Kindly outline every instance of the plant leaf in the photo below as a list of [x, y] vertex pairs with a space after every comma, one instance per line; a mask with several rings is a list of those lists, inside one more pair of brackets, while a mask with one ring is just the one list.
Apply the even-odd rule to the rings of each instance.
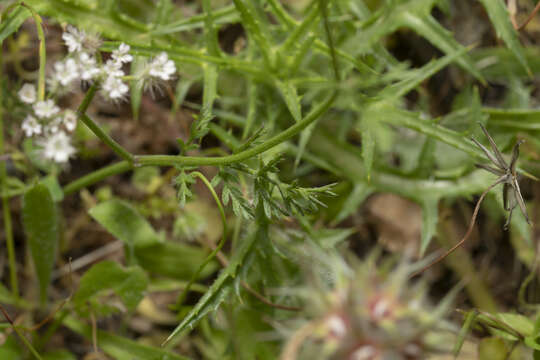
[[371, 176], [371, 171], [373, 163], [373, 158], [375, 150], [375, 141], [373, 132], [372, 127], [376, 125], [374, 122], [376, 119], [370, 119], [371, 112], [367, 111], [366, 112], [360, 122], [360, 130], [362, 138], [362, 156], [364, 164], [366, 175], [367, 180], [369, 184]]
[[[144, 85], [144, 80], [143, 78], [131, 82], [130, 87], [131, 108], [135, 122], [139, 119], [139, 113], [142, 96]], [[130, 69], [131, 75], [136, 77], [138, 72], [143, 69], [147, 62], [146, 58], [141, 56], [135, 56], [131, 64]]]
[[83, 309], [87, 302], [104, 290], [113, 290], [120, 298], [129, 310], [133, 311], [143, 297], [143, 292], [146, 288], [148, 284], [148, 279], [146, 274], [140, 267], [136, 266], [125, 268], [112, 261], [102, 261], [89, 269], [83, 276], [80, 281], [80, 285], [78, 290], [73, 297], [73, 302], [76, 307]]
[[502, 0], [480, 0], [480, 1], [486, 10], [498, 36], [503, 40], [519, 62], [527, 72], [531, 75], [531, 71], [527, 63], [522, 47], [519, 42], [517, 32], [513, 27], [510, 20], [510, 15], [505, 5]]
[[159, 243], [163, 240], [161, 236], [157, 234], [150, 224], [128, 203], [124, 201], [116, 199], [112, 199], [97, 205], [89, 210], [89, 214], [108, 231], [117, 238], [121, 240], [130, 247], [147, 246]]
[[424, 197], [422, 204], [422, 230], [420, 252], [420, 256], [423, 256], [432, 239], [436, 232], [436, 227], [438, 219], [438, 197]]
[[12, 34], [17, 31], [22, 24], [27, 18], [31, 16], [30, 11], [22, 6], [18, 6], [10, 12], [6, 17], [1, 19], [0, 26], [0, 44], [2, 44], [5, 39]]
[[46, 299], [47, 295], [47, 288], [51, 278], [52, 269], [55, 262], [59, 236], [57, 211], [51, 194], [48, 188], [43, 184], [37, 184], [24, 194], [23, 201], [23, 221], [37, 277], [39, 281], [40, 294], [40, 298], [43, 303]]
[[300, 99], [297, 93], [297, 89], [290, 81], [286, 81], [276, 80], [275, 85], [278, 89], [288, 108], [295, 121], [298, 122], [302, 120], [301, 108]]
[[262, 232], [261, 230], [244, 239], [239, 249], [237, 249], [230, 261], [229, 265], [223, 270], [218, 277], [189, 313], [184, 318], [180, 324], [174, 329], [165, 342], [169, 341], [174, 337], [183, 331], [188, 328], [192, 329], [200, 319], [210, 312], [215, 310], [225, 298], [229, 291], [232, 287], [236, 276], [243, 262], [246, 255], [250, 252], [251, 247]]
[[[181, 356], [158, 347], [147, 346], [122, 336], [120, 336], [101, 330], [97, 330], [97, 341], [100, 348], [107, 354], [117, 360], [167, 360], [188, 360], [188, 358]], [[91, 327], [82, 323], [71, 316], [67, 316], [63, 321], [63, 324], [73, 331], [82, 335], [91, 341], [93, 336]]]
[[466, 337], [470, 332], [478, 313], [476, 310], [470, 310], [466, 315], [464, 323], [459, 333], [455, 343], [453, 352], [456, 359], [459, 354], [464, 342]]

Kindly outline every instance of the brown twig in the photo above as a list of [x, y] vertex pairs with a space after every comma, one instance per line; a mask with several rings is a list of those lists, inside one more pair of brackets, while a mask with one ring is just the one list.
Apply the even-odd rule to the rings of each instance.
[[440, 262], [452, 253], [457, 249], [464, 244], [471, 234], [474, 227], [480, 206], [487, 193], [491, 190], [497, 185], [503, 182], [505, 179], [499, 178], [482, 193], [476, 205], [467, 231], [461, 240], [445, 253], [443, 254], [426, 266], [410, 275], [410, 279], [422, 273], [429, 268]]
[[514, 28], [517, 30], [522, 30], [534, 17], [539, 10], [540, 12], [540, 1], [535, 7], [531, 13], [528, 17], [524, 22], [524, 23], [518, 26], [517, 25], [517, 24], [513, 22]]

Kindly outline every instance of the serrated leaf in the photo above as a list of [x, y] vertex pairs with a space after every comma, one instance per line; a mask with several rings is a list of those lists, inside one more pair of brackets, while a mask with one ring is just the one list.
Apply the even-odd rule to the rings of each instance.
[[501, 0], [480, 0], [480, 1], [486, 10], [498, 36], [503, 40], [518, 61], [530, 75], [531, 71], [527, 63], [523, 49], [519, 41], [517, 32], [514, 28], [510, 20], [510, 15], [503, 1]]
[[169, 336], [166, 341], [167, 342], [188, 328], [192, 329], [197, 324], [200, 319], [210, 312], [216, 309], [221, 303], [224, 300], [225, 296], [232, 287], [236, 276], [240, 267], [243, 263], [245, 256], [250, 252], [251, 248], [255, 241], [266, 234], [262, 234], [266, 229], [258, 231], [245, 239], [232, 257], [228, 266], [222, 270], [218, 277], [189, 313], [185, 316], [181, 323], [177, 326]]
[[300, 100], [299, 96], [298, 96], [296, 87], [292, 83], [288, 81], [284, 81], [276, 80], [275, 85], [278, 89], [290, 112], [296, 122], [300, 122], [302, 120], [302, 116]]
[[10, 12], [6, 17], [1, 19], [0, 28], [0, 44], [2, 44], [5, 39], [12, 34], [17, 31], [22, 24], [27, 18], [31, 16], [30, 11], [22, 6], [18, 6]]
[[162, 237], [156, 233], [152, 226], [148, 222], [145, 218], [140, 215], [130, 204], [122, 200], [117, 199], [113, 199], [99, 204], [89, 210], [89, 214], [108, 231], [117, 238], [121, 240], [128, 245], [132, 247], [147, 246], [158, 243], [162, 241]]
[[73, 298], [73, 303], [77, 308], [82, 309], [88, 301], [95, 297], [104, 290], [113, 290], [120, 298], [129, 310], [133, 311], [143, 297], [143, 292], [146, 288], [148, 284], [148, 279], [146, 274], [140, 267], [135, 266], [124, 268], [112, 261], [103, 261], [89, 268], [81, 278], [79, 288]]
[[427, 197], [423, 199], [422, 204], [422, 230], [420, 252], [420, 256], [423, 256], [432, 239], [436, 232], [436, 227], [438, 220], [438, 198]]
[[[107, 354], [117, 360], [188, 360], [188, 358], [181, 356], [158, 347], [154, 347], [142, 344], [140, 341], [134, 341], [122, 336], [117, 335], [101, 330], [96, 331], [98, 347]], [[68, 316], [63, 320], [63, 324], [73, 331], [82, 335], [89, 340], [93, 340], [93, 332], [91, 326], [85, 324], [77, 320], [74, 317]]]
[[55, 262], [59, 236], [57, 211], [49, 189], [44, 184], [37, 184], [24, 194], [23, 201], [23, 222], [39, 284], [41, 301], [44, 302], [47, 296], [47, 288], [51, 278], [52, 269]]

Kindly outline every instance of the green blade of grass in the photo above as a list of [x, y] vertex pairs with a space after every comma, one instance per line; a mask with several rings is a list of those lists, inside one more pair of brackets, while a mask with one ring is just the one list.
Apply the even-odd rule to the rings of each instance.
[[480, 1], [486, 10], [498, 36], [503, 40], [520, 64], [527, 72], [531, 77], [532, 74], [519, 41], [517, 32], [514, 28], [510, 20], [510, 15], [505, 5], [502, 0], [480, 0]]

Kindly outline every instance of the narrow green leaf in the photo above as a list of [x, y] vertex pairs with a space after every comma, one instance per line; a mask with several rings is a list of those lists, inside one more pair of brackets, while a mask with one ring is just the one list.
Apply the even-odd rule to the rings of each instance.
[[337, 224], [342, 221], [354, 212], [358, 210], [359, 207], [369, 195], [373, 193], [374, 189], [365, 183], [361, 182], [353, 183], [352, 191], [345, 196], [345, 201], [339, 212], [336, 216], [332, 223], [333, 224]]
[[405, 95], [419, 85], [424, 81], [445, 67], [463, 56], [467, 52], [468, 48], [462, 48], [456, 51], [455, 51], [448, 55], [436, 60], [430, 61], [429, 63], [418, 69], [408, 71], [403, 79], [396, 83], [386, 87], [379, 93], [381, 98], [387, 100], [396, 99]]
[[251, 1], [241, 0], [233, 0], [234, 4], [242, 19], [242, 23], [250, 37], [254, 40], [262, 54], [265, 62], [268, 68], [272, 68], [274, 62], [269, 37], [269, 32], [265, 25], [266, 24], [256, 11], [256, 9]]
[[[97, 342], [100, 348], [107, 354], [117, 360], [188, 360], [188, 358], [181, 356], [158, 347], [149, 346], [133, 340], [101, 330], [97, 330]], [[67, 316], [63, 321], [63, 324], [73, 331], [82, 335], [90, 341], [93, 337], [93, 332], [91, 326], [87, 325], [71, 316]]]
[[[144, 80], [142, 79], [130, 82], [130, 89], [131, 107], [134, 119], [136, 122], [139, 118], [139, 114], [142, 97], [144, 85]], [[135, 56], [131, 64], [130, 72], [132, 76], [136, 76], [144, 67], [146, 65], [147, 61], [146, 57], [139, 56]]]
[[360, 122], [360, 130], [362, 138], [362, 155], [364, 163], [365, 170], [368, 183], [370, 182], [372, 165], [373, 165], [373, 158], [375, 150], [375, 141], [372, 129], [373, 123], [372, 124], [373, 119], [370, 119], [371, 112], [367, 111], [363, 114], [363, 118]]
[[22, 24], [31, 14], [28, 9], [21, 6], [18, 6], [10, 12], [6, 17], [1, 19], [0, 26], [0, 44], [2, 44], [5, 39], [12, 34], [17, 31]]
[[436, 232], [436, 227], [438, 220], [438, 197], [424, 197], [422, 204], [422, 230], [420, 252], [420, 256], [423, 256], [432, 239]]
[[201, 298], [193, 308], [184, 318], [181, 323], [177, 326], [169, 336], [166, 341], [167, 342], [183, 331], [188, 328], [192, 329], [197, 324], [200, 319], [210, 312], [215, 310], [225, 298], [234, 282], [233, 280], [236, 276], [246, 256], [250, 251], [252, 246], [255, 242], [255, 240], [260, 238], [261, 230], [246, 238], [234, 254], [229, 264], [220, 274], [205, 294]]
[[42, 184], [38, 184], [25, 193], [23, 200], [23, 221], [37, 277], [39, 281], [40, 294], [40, 298], [43, 303], [46, 299], [47, 295], [47, 288], [50, 282], [52, 269], [55, 262], [59, 236], [57, 211], [51, 194], [48, 188]]
[[255, 123], [257, 107], [258, 91], [255, 81], [251, 78], [248, 79], [247, 90], [248, 102], [246, 120], [242, 136], [242, 139], [246, 139], [250, 133], [253, 125]]
[[296, 87], [290, 81], [286, 81], [276, 80], [275, 84], [287, 106], [295, 121], [298, 122], [302, 120], [300, 97], [298, 96]]
[[187, 95], [189, 90], [195, 81], [199, 81], [200, 77], [196, 77], [196, 79], [189, 79], [185, 77], [181, 77], [178, 81], [176, 86], [175, 93], [173, 101], [172, 110], [173, 114], [175, 114], [183, 103]]
[[116, 199], [113, 199], [99, 204], [89, 210], [89, 214], [108, 231], [117, 238], [121, 240], [129, 246], [142, 247], [152, 245], [163, 241], [162, 237], [158, 234], [155, 231], [145, 218], [140, 215], [130, 204], [124, 201]]
[[520, 44], [517, 31], [514, 29], [510, 19], [510, 15], [505, 4], [502, 0], [480, 0], [480, 1], [486, 10], [498, 36], [503, 40], [519, 62], [528, 73], [532, 76], [531, 71], [527, 63], [522, 46]]
[[203, 10], [205, 14], [205, 26], [204, 30], [206, 46], [208, 53], [214, 56], [220, 56], [221, 52], [219, 45], [217, 33], [216, 28], [214, 25], [213, 13], [211, 4], [210, 0], [202, 0]]
[[208, 133], [210, 121], [214, 118], [213, 109], [214, 103], [217, 97], [217, 91], [218, 71], [216, 66], [209, 64], [203, 64], [203, 71], [204, 76], [203, 85], [203, 99], [200, 117], [192, 124], [193, 131], [190, 135], [190, 139], [199, 139]]
[[298, 150], [296, 154], [294, 166], [297, 167], [304, 153], [306, 147], [316, 126], [317, 126], [318, 120], [316, 120], [301, 132], [299, 137]]
[[107, 290], [111, 290], [115, 292], [130, 311], [133, 311], [143, 297], [143, 292], [146, 288], [148, 284], [148, 279], [146, 274], [140, 267], [136, 266], [125, 268], [112, 261], [103, 261], [91, 267], [81, 278], [79, 288], [73, 298], [73, 303], [79, 310], [83, 310], [89, 301], [103, 291]]
[[309, 9], [303, 20], [299, 25], [295, 27], [286, 40], [281, 46], [279, 53], [285, 54], [286, 56], [290, 56], [296, 53], [301, 47], [303, 43], [302, 39], [312, 30], [314, 26], [318, 24], [317, 20], [318, 20], [320, 13], [318, 5], [315, 2]]
[[[432, 43], [435, 46], [448, 55], [452, 55], [463, 50], [463, 47], [454, 39], [452, 34], [447, 30], [429, 14], [421, 16], [411, 12], [406, 11], [400, 14], [400, 19], [404, 25], [412, 29]], [[483, 83], [485, 83], [485, 80], [470, 58], [467, 54], [464, 54], [456, 60], [458, 64], [472, 75]]]
[[464, 342], [467, 336], [470, 332], [478, 313], [475, 309], [467, 313], [464, 323], [459, 333], [455, 343], [453, 352], [456, 359], [460, 352]]

